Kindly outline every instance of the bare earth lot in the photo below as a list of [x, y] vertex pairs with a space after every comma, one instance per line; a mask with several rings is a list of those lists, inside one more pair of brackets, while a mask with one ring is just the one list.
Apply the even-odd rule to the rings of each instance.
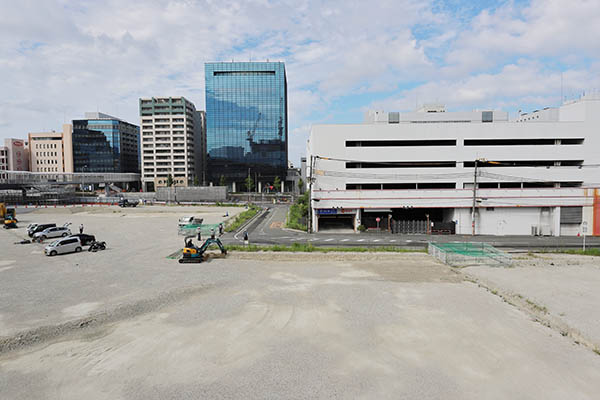
[[[20, 220], [84, 223], [86, 231], [109, 243], [108, 251], [44, 257], [39, 245], [12, 245], [22, 231], [0, 231], [0, 350], [0, 399], [324, 398], [497, 399], [515, 398], [592, 399], [600, 392], [600, 356], [561, 333], [532, 320], [530, 314], [504, 301], [502, 297], [463, 278], [468, 275], [522, 296], [596, 340], [598, 313], [595, 309], [600, 268], [596, 259], [542, 255], [519, 260], [516, 268], [469, 268], [454, 271], [423, 254], [233, 254], [198, 265], [178, 263], [165, 257], [182, 246], [176, 232], [176, 218], [190, 213], [189, 208], [149, 207], [145, 209], [71, 212], [48, 210], [21, 216]], [[219, 223], [226, 209], [206, 207], [205, 221]]]

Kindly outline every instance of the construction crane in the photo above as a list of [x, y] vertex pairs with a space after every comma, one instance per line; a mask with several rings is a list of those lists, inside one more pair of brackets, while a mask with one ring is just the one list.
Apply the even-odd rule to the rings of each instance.
[[260, 112], [259, 111], [258, 116], [252, 129], [247, 131], [247, 140], [251, 143], [253, 142], [253, 138], [257, 128], [257, 126], [261, 118], [262, 113]]

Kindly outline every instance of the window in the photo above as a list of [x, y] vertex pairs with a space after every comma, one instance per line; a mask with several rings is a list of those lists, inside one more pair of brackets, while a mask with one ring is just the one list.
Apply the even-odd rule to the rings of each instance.
[[493, 111], [483, 111], [482, 114], [482, 122], [485, 123], [489, 123], [493, 122]]

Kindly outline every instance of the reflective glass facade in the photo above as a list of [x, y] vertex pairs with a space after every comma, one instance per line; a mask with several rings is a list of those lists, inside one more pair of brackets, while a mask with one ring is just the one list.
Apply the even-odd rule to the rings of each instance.
[[139, 173], [139, 127], [117, 119], [90, 119], [86, 120], [74, 120], [72, 141], [73, 145], [73, 162], [74, 172], [125, 172]]
[[228, 183], [236, 182], [238, 190], [245, 190], [243, 182], [250, 172], [253, 180], [263, 184], [272, 183], [276, 175], [284, 181], [287, 170], [287, 141], [288, 137], [287, 118], [287, 88], [284, 62], [233, 62], [229, 63], [205, 63], [207, 138], [207, 167], [209, 180], [217, 184], [223, 175]]

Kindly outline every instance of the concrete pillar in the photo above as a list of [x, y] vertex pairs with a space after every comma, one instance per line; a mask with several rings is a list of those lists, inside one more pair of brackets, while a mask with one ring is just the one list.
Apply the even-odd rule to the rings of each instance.
[[284, 193], [285, 191], [285, 181], [282, 181], [281, 184], [281, 193]]
[[234, 182], [236, 181], [232, 182], [232, 192], [234, 192], [235, 194], [236, 190], [236, 182]]
[[258, 192], [261, 193], [262, 193], [262, 182], [259, 181], [258, 184]]
[[553, 230], [552, 235], [555, 236], [560, 236], [560, 223], [561, 207], [554, 207], [553, 210]]
[[109, 187], [110, 185], [109, 183], [105, 183], [105, 195], [108, 196], [110, 195], [110, 191]]

